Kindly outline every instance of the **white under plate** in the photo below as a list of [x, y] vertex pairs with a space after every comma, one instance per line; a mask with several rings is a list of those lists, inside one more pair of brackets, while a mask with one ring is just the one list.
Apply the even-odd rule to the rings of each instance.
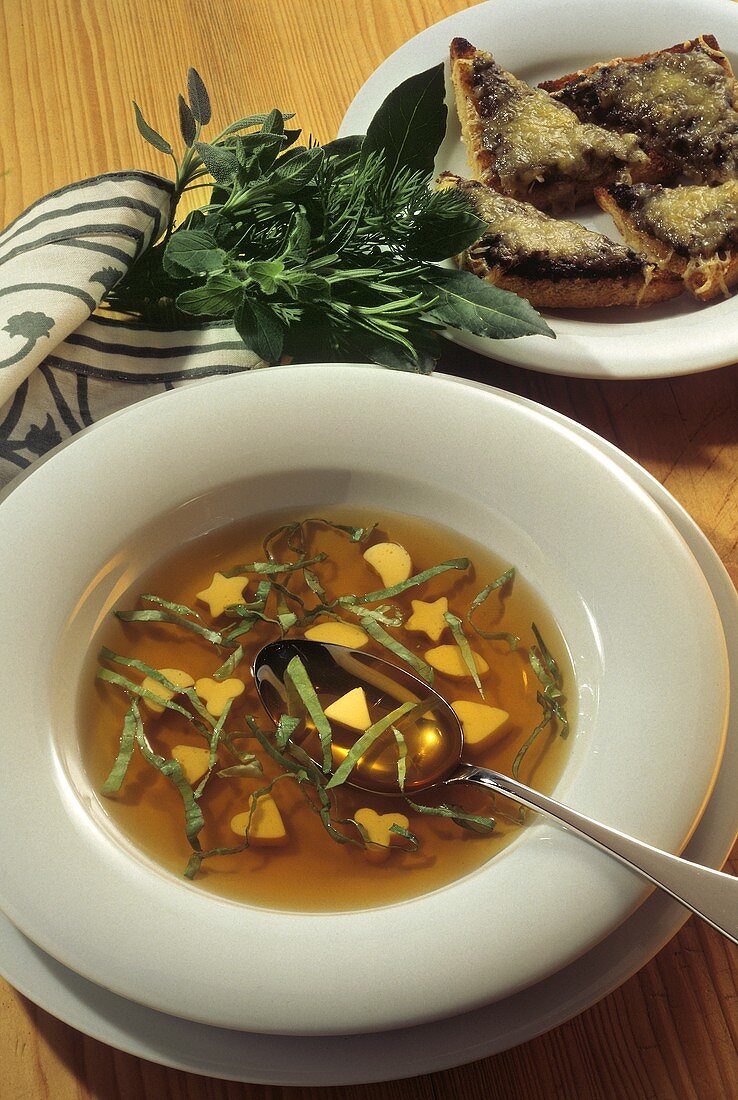
[[[119, 997], [83, 979], [37, 949], [0, 913], [0, 971], [17, 989], [47, 1011], [89, 1035], [128, 1053], [182, 1070], [229, 1079], [277, 1085], [328, 1086], [385, 1080], [432, 1072], [496, 1054], [562, 1024], [613, 990], [641, 967], [674, 935], [687, 917], [684, 909], [657, 892], [612, 935], [559, 973], [504, 1001], [437, 1023], [385, 1033], [322, 1038], [308, 1038], [250, 1034], [208, 1027], [161, 1014]], [[688, 544], [705, 575], [719, 609], [730, 655], [731, 692], [738, 698], [738, 597], [717, 555], [699, 528], [662, 486], [623, 453], [580, 426], [555, 413], [546, 412], [553, 420], [569, 426], [619, 465], [659, 504]], [[738, 822], [734, 793], [738, 780], [738, 707], [732, 706], [725, 754], [712, 798], [684, 854], [713, 868], [721, 866], [735, 839]], [[525, 398], [509, 397], [527, 406]]]
[[[433, 25], [402, 46], [375, 71], [355, 97], [341, 125], [340, 134], [362, 133], [386, 95], [407, 77], [447, 59], [451, 38], [462, 35], [480, 48], [492, 52], [501, 65], [532, 85], [616, 56], [635, 56], [670, 46], [705, 33], [713, 34], [734, 65], [738, 56], [738, 9], [727, 0], [623, 0], [611, 5], [584, 0], [490, 0]], [[641, 310], [623, 308], [543, 312], [558, 339], [534, 336], [502, 341], [449, 332], [450, 339], [487, 357], [551, 373], [598, 378], [637, 378], [666, 377], [703, 371], [734, 362], [738, 353], [738, 296], [701, 306], [686, 294], [671, 302]], [[438, 171], [449, 170], [465, 176], [470, 175], [449, 83], [448, 87], [449, 127], [436, 162]], [[576, 219], [614, 239], [621, 239], [608, 215], [593, 206], [577, 209]]]

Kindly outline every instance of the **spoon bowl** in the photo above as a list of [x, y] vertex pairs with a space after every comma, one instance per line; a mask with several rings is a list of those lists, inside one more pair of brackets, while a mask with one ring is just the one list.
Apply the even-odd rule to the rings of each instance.
[[[370, 654], [332, 644], [302, 640], [283, 640], [265, 646], [257, 655], [252, 670], [261, 701], [275, 724], [285, 714], [303, 719], [293, 736], [318, 763], [317, 748], [320, 744], [309, 711], [291, 688], [290, 663], [299, 658], [323, 708], [355, 688], [363, 688], [372, 707], [387, 715], [404, 702], [414, 705], [394, 729], [401, 727], [406, 749], [406, 777], [402, 785], [397, 765], [399, 740], [390, 726], [355, 762], [345, 782], [375, 794], [400, 796], [406, 793], [416, 794], [441, 784], [473, 783], [556, 820], [653, 883], [717, 929], [734, 943], [738, 943], [738, 878], [681, 859], [582, 814], [506, 775], [463, 762], [463, 729], [454, 711], [443, 697], [418, 677]], [[331, 728], [332, 767], [321, 766], [324, 772], [336, 771], [363, 732], [359, 729], [336, 732]]]
[[[302, 662], [323, 708], [357, 687], [363, 688], [372, 714], [384, 717], [402, 704], [413, 703], [413, 710], [397, 723], [406, 745], [403, 791], [414, 794], [438, 785], [451, 777], [462, 761], [463, 731], [457, 716], [446, 700], [419, 678], [391, 663], [358, 650], [316, 641], [287, 639], [268, 644], [257, 654], [252, 671], [262, 704], [275, 724], [284, 713], [305, 719], [293, 736], [320, 766], [320, 744], [312, 721], [299, 700], [289, 689], [288, 665], [297, 657]], [[398, 741], [390, 727], [355, 764], [347, 781], [354, 787], [379, 795], [396, 796], [401, 794], [398, 778]], [[338, 767], [356, 740], [358, 732], [336, 726], [332, 731], [333, 768]]]

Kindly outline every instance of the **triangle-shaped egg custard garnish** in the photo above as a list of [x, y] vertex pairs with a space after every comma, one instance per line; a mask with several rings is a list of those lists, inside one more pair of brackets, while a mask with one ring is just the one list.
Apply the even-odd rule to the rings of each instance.
[[343, 726], [356, 731], [363, 732], [372, 725], [365, 693], [363, 687], [356, 687], [337, 699], [325, 709], [325, 714], [329, 721], [334, 721]]

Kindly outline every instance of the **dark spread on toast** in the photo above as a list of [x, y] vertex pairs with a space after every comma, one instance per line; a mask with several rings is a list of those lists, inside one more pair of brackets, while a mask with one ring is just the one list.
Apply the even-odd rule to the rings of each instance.
[[[616, 62], [574, 77], [551, 94], [555, 100], [568, 106], [583, 120], [637, 133], [650, 153], [660, 158], [667, 170], [698, 182], [719, 182], [738, 176], [738, 112], [734, 107], [735, 81], [719, 61], [724, 56], [698, 39], [686, 51], [662, 51], [642, 60]], [[556, 89], [557, 81], [541, 86]]]
[[610, 193], [635, 228], [663, 242], [683, 257], [707, 256], [730, 249], [738, 243], [738, 182], [732, 181], [716, 186], [696, 185], [671, 188], [646, 184], [617, 184], [610, 188]]
[[496, 171], [503, 189], [508, 193], [521, 193], [538, 184], [563, 180], [595, 180], [612, 176], [615, 169], [646, 160], [634, 135], [613, 133], [588, 123], [581, 123], [574, 113], [538, 89], [531, 87], [504, 70], [488, 55], [476, 53], [471, 63], [470, 84], [480, 122], [480, 135], [482, 147], [494, 154]]
[[499, 267], [508, 274], [530, 279], [544, 279], [556, 282], [573, 278], [584, 279], [621, 278], [644, 273], [646, 266], [644, 258], [634, 251], [576, 223], [549, 217], [530, 204], [500, 194], [476, 181], [457, 180], [454, 185], [467, 196], [479, 214], [489, 225], [484, 237], [468, 251], [469, 258], [477, 265], [481, 263], [490, 268]]

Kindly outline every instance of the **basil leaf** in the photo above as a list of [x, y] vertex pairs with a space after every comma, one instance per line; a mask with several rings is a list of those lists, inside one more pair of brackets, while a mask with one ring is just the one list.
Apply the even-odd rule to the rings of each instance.
[[215, 274], [209, 278], [204, 286], [185, 291], [177, 296], [176, 304], [183, 312], [198, 316], [228, 317], [238, 306], [243, 296], [243, 286], [237, 279], [225, 274]]
[[555, 334], [527, 301], [480, 279], [470, 272], [435, 268], [425, 274], [425, 280], [439, 292], [439, 299], [429, 311], [432, 316], [450, 327], [460, 329], [479, 335], [497, 339], [515, 338], [526, 335], [541, 335], [555, 338]]
[[445, 104], [445, 81], [443, 63], [404, 81], [387, 96], [369, 125], [361, 150], [361, 160], [364, 164], [372, 152], [384, 155], [384, 171], [389, 178], [402, 168], [429, 176], [433, 173], [435, 157], [445, 134], [447, 111]]
[[322, 146], [326, 158], [334, 158], [340, 163], [350, 158], [357, 156], [361, 151], [365, 139], [363, 135], [348, 135], [329, 142]]
[[284, 339], [284, 327], [271, 309], [257, 300], [244, 297], [235, 312], [233, 318], [234, 324], [245, 344], [264, 360], [270, 363], [277, 363], [281, 357]]
[[408, 255], [417, 259], [433, 262], [457, 255], [481, 238], [487, 229], [487, 222], [478, 217], [463, 195], [449, 191], [428, 192], [428, 196], [404, 238], [405, 248]]
[[217, 244], [213, 236], [205, 230], [181, 230], [171, 236], [165, 247], [162, 261], [164, 269], [175, 278], [187, 276], [191, 274], [204, 274], [222, 272], [227, 264], [227, 255]]

